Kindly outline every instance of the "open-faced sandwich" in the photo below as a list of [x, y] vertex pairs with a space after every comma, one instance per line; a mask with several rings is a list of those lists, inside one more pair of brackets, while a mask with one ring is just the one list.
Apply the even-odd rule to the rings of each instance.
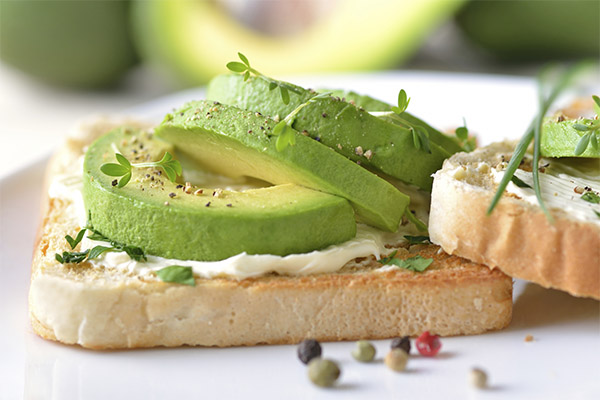
[[[409, 100], [402, 90], [396, 107], [350, 92], [317, 92], [265, 77], [250, 67], [244, 56], [227, 66], [237, 74], [218, 76], [209, 86], [206, 100], [192, 101], [166, 115], [157, 127], [134, 121], [99, 121], [83, 128], [78, 137], [70, 137], [48, 166], [48, 195], [34, 254], [30, 294], [30, 310], [33, 329], [44, 338], [95, 349], [193, 345], [214, 346], [295, 343], [307, 338], [322, 340], [378, 339], [431, 332], [442, 335], [476, 334], [505, 327], [510, 321], [512, 306], [512, 281], [508, 264], [488, 257], [484, 249], [491, 239], [471, 252], [464, 250], [469, 239], [443, 220], [459, 213], [447, 205], [454, 195], [440, 191], [446, 169], [463, 169], [460, 160], [476, 157], [485, 165], [487, 150], [468, 153], [474, 146], [464, 129], [448, 137], [405, 111]], [[575, 224], [597, 240], [597, 221]], [[427, 229], [432, 184], [435, 192], [429, 240]], [[597, 287], [589, 286], [573, 293], [597, 297]], [[498, 203], [498, 216], [513, 199], [506, 196]], [[487, 169], [501, 176], [502, 160]], [[491, 183], [486, 193], [493, 193], [496, 183]]]

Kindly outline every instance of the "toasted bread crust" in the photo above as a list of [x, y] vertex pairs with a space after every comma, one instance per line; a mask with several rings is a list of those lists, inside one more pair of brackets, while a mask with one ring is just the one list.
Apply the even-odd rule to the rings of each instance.
[[555, 223], [550, 223], [541, 209], [518, 198], [505, 195], [491, 214], [486, 216], [486, 211], [494, 195], [496, 188], [491, 178], [485, 174], [457, 179], [450, 173], [458, 167], [486, 163], [493, 168], [503, 156], [509, 159], [515, 144], [506, 142], [495, 144], [468, 154], [464, 153], [458, 154], [445, 161], [443, 169], [435, 173], [429, 229], [431, 239], [446, 251], [501, 270], [510, 276], [534, 282], [543, 286], [563, 290], [576, 296], [600, 299], [600, 228], [596, 224], [575, 220], [559, 210], [552, 210]]
[[[227, 279], [196, 279], [195, 287], [166, 283], [84, 263], [77, 265], [60, 265], [54, 259], [54, 253], [67, 250], [64, 235], [75, 234], [80, 227], [65, 213], [70, 203], [66, 200], [51, 198], [46, 201], [47, 209], [42, 221], [34, 254], [30, 295], [31, 324], [35, 332], [43, 338], [95, 349], [193, 345], [212, 346], [225, 346], [296, 343], [309, 337], [324, 341], [387, 338], [402, 335], [417, 335], [426, 330], [442, 335], [476, 334], [505, 327], [510, 321], [512, 309], [512, 280], [503, 273], [443, 252], [436, 245], [415, 245], [398, 250], [398, 258], [407, 258], [417, 254], [435, 259], [429, 269], [421, 274], [397, 268], [379, 272], [381, 264], [372, 258], [363, 260], [360, 268], [347, 266], [337, 273], [297, 276], [272, 275], [241, 280]], [[88, 141], [70, 142], [62, 153], [55, 157], [50, 166], [51, 176], [60, 172], [66, 158], [75, 159], [81, 154], [83, 145], [97, 135], [91, 135]]]

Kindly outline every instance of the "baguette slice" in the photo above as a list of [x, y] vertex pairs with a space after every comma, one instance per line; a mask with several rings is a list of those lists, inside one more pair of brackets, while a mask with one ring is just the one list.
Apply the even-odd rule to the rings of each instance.
[[[196, 278], [196, 287], [161, 282], [157, 279], [88, 264], [62, 265], [56, 262], [53, 254], [69, 250], [64, 238], [66, 234], [75, 235], [80, 227], [72, 213], [72, 204], [66, 199], [48, 196], [34, 252], [29, 300], [31, 321], [34, 331], [44, 338], [95, 349], [193, 345], [226, 346], [296, 343], [306, 338], [315, 338], [322, 341], [389, 338], [401, 335], [417, 335], [426, 330], [442, 335], [476, 334], [505, 327], [510, 321], [512, 309], [512, 279], [501, 272], [445, 253], [436, 245], [402, 245], [398, 247], [397, 258], [407, 258], [418, 254], [435, 260], [423, 274], [389, 266], [385, 268], [372, 257], [356, 259], [337, 272], [303, 276], [270, 275], [242, 280]], [[109, 123], [100, 123], [87, 128], [85, 137], [69, 140], [48, 166], [48, 180], [76, 167], [86, 144], [111, 127]]]
[[[486, 216], [486, 212], [498, 187], [493, 172], [502, 168], [501, 164], [509, 160], [516, 143], [510, 142], [493, 143], [470, 153], [459, 153], [446, 160], [442, 168], [434, 176], [429, 227], [430, 237], [433, 242], [439, 244], [445, 251], [494, 268], [498, 268], [510, 276], [534, 282], [544, 287], [560, 289], [576, 296], [600, 299], [600, 223], [577, 219], [562, 209], [550, 208], [555, 223], [550, 223], [539, 206], [525, 201], [517, 195], [505, 193], [493, 212]], [[579, 194], [573, 193], [576, 202]]]

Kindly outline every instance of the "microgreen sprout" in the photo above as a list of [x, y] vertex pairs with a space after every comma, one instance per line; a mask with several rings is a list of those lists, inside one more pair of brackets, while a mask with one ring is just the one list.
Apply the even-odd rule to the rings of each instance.
[[175, 182], [176, 178], [182, 174], [182, 168], [180, 163], [167, 151], [159, 162], [148, 162], [132, 164], [121, 154], [115, 151], [115, 157], [118, 163], [105, 163], [99, 169], [106, 175], [120, 178], [117, 184], [118, 189], [124, 187], [130, 180], [132, 176], [132, 168], [152, 168], [161, 167], [171, 182]]
[[112, 241], [93, 228], [88, 221], [88, 225], [80, 230], [75, 239], [66, 234], [65, 238], [69, 244], [72, 250], [81, 242], [87, 230], [91, 233], [87, 239], [98, 241], [110, 242], [110, 246], [106, 246], [98, 245], [84, 251], [76, 252], [75, 251], [69, 252], [64, 251], [62, 254], [56, 253], [54, 258], [62, 264], [73, 263], [80, 263], [86, 260], [94, 259], [98, 257], [106, 251], [124, 251], [133, 259], [137, 261], [146, 261], [146, 257], [144, 251], [138, 247], [125, 245], [118, 242]]
[[[585, 132], [578, 142], [573, 153], [577, 156], [582, 155], [587, 150], [588, 146], [597, 151], [599, 148], [598, 141], [600, 140], [598, 137], [600, 134], [600, 119], [597, 118], [593, 119], [583, 119], [572, 126], [579, 132]], [[592, 96], [594, 103], [594, 110], [598, 118], [600, 115], [600, 98], [595, 95]]]
[[273, 79], [264, 75], [252, 67], [251, 66], [247, 57], [238, 51], [238, 55], [241, 61], [233, 61], [226, 64], [226, 67], [233, 72], [242, 74], [245, 82], [249, 79], [251, 75], [263, 80], [269, 84], [269, 90], [271, 91], [278, 88], [283, 102], [285, 105], [289, 104], [290, 98], [289, 92], [292, 92], [296, 94], [300, 94], [299, 90], [291, 84]]
[[475, 137], [469, 137], [469, 131], [466, 122], [463, 117], [463, 126], [459, 127], [455, 130], [455, 134], [460, 143], [459, 143], [463, 150], [467, 152], [471, 152], [475, 149], [476, 145]]
[[394, 251], [387, 257], [382, 258], [379, 262], [385, 265], [394, 265], [400, 268], [406, 269], [415, 272], [423, 272], [433, 263], [433, 259], [429, 258], [424, 258], [419, 255], [405, 259], [395, 258], [397, 251]]
[[399, 114], [403, 113], [407, 108], [409, 104], [411, 99], [408, 97], [404, 89], [401, 89], [398, 95], [398, 106], [393, 106], [391, 109], [394, 113]]
[[296, 141], [296, 131], [292, 126], [296, 116], [304, 107], [321, 99], [328, 98], [331, 94], [329, 91], [325, 93], [321, 93], [311, 98], [306, 102], [297, 107], [275, 126], [271, 135], [273, 136], [277, 136], [276, 145], [277, 152], [283, 151], [288, 145], [295, 145]]

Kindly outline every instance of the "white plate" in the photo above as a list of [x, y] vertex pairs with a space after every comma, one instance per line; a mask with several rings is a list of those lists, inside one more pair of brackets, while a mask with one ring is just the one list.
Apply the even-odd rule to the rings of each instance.
[[[370, 399], [380, 398], [433, 399], [442, 398], [581, 399], [600, 398], [600, 303], [518, 281], [515, 285], [514, 318], [508, 329], [479, 336], [444, 338], [442, 353], [434, 359], [415, 356], [410, 360], [408, 372], [399, 374], [388, 371], [380, 360], [389, 348], [389, 340], [375, 342], [378, 352], [377, 362], [369, 364], [356, 363], [350, 356], [353, 343], [324, 343], [324, 356], [338, 360], [343, 372], [338, 386], [326, 390], [313, 387], [307, 379], [305, 367], [296, 359], [294, 346], [267, 346], [223, 349], [201, 348], [157, 349], [128, 351], [91, 351], [46, 341], [33, 334], [27, 315], [27, 298], [31, 253], [37, 224], [42, 181], [45, 162], [39, 162], [0, 181], [0, 399], [149, 399], [178, 398], [321, 399], [346, 397]], [[530, 79], [485, 76], [415, 73], [391, 73], [387, 74], [301, 78], [295, 82], [316, 87], [347, 87], [393, 102], [399, 89], [404, 88], [412, 98], [409, 110], [441, 128], [461, 125], [464, 115], [471, 130], [481, 134], [483, 144], [504, 137], [519, 137], [535, 111], [535, 86]], [[133, 114], [155, 120], [185, 100], [202, 97], [202, 90], [192, 90], [157, 100], [131, 110]], [[479, 366], [488, 371], [491, 387], [484, 391], [475, 391], [466, 384], [467, 373], [472, 366]], [[534, 335], [534, 342], [524, 342], [525, 335]]]

